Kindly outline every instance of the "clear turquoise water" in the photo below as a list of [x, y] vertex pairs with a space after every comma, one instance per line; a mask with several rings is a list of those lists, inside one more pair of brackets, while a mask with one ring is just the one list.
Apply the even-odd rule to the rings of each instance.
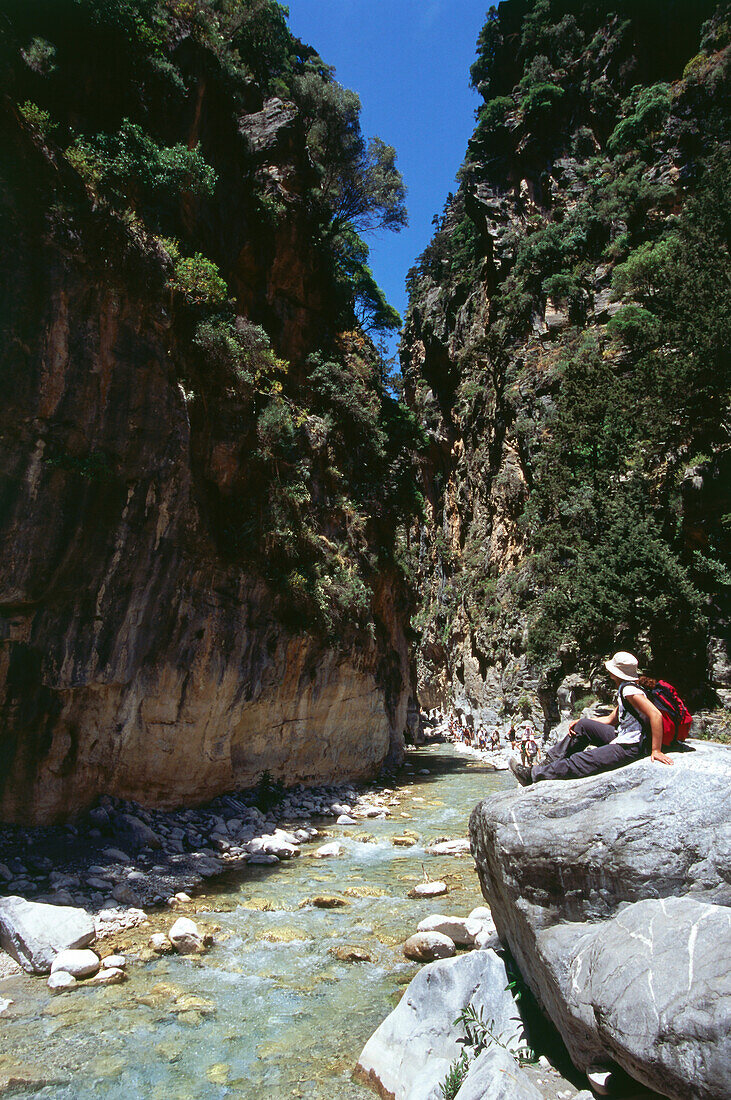
[[[471, 858], [426, 856], [424, 846], [438, 838], [466, 836], [469, 814], [479, 798], [514, 784], [514, 779], [466, 758], [445, 745], [412, 751], [413, 778], [403, 771], [395, 791], [401, 802], [389, 820], [366, 820], [351, 828], [327, 824], [328, 833], [343, 840], [345, 853], [336, 860], [315, 860], [309, 855], [319, 844], [306, 845], [300, 858], [272, 867], [250, 868], [241, 876], [218, 884], [214, 895], [204, 899], [214, 912], [199, 916], [221, 926], [214, 947], [201, 959], [166, 957], [142, 964], [130, 958], [130, 981], [119, 987], [83, 989], [52, 998], [42, 979], [14, 978], [0, 984], [0, 996], [14, 998], [9, 1016], [0, 1018], [0, 1072], [24, 1066], [36, 1083], [19, 1089], [18, 1095], [69, 1100], [217, 1100], [230, 1097], [275, 1100], [365, 1100], [374, 1094], [351, 1080], [352, 1069], [365, 1042], [392, 1007], [418, 967], [402, 958], [401, 945], [424, 916], [436, 912], [466, 913], [482, 902]], [[423, 870], [450, 883], [449, 896], [430, 900], [408, 899], [408, 891], [423, 878]], [[315, 894], [335, 894], [348, 900], [345, 908], [317, 909], [306, 901]], [[368, 952], [371, 962], [340, 962], [331, 950], [354, 945]], [[416, 847], [394, 847], [390, 838], [406, 831], [419, 835]], [[344, 892], [350, 888], [380, 891], [382, 896], [355, 897]], [[268, 912], [246, 907], [252, 899], [263, 899], [272, 907]], [[376, 843], [360, 843], [352, 837], [368, 832]]]

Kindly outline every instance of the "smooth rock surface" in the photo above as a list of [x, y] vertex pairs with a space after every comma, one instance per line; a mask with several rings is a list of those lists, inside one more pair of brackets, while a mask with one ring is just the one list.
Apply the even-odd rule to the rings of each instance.
[[54, 959], [59, 952], [68, 949], [84, 947], [95, 940], [95, 929], [93, 920], [85, 910], [68, 906], [61, 906], [26, 901], [22, 897], [12, 896], [0, 900], [0, 946], [28, 972], [49, 973]]
[[539, 934], [538, 947], [545, 961], [545, 993], [552, 1001], [574, 1061], [587, 1066], [611, 1061], [610, 1055], [635, 1078], [676, 1100], [725, 1100], [731, 1078], [731, 909], [682, 898], [641, 901], [625, 908], [612, 920], [596, 926], [558, 925]]
[[127, 965], [126, 957], [121, 955], [111, 955], [103, 959], [101, 964], [103, 968], [108, 969], [108, 968], [117, 969], [125, 969]]
[[175, 951], [179, 954], [197, 954], [203, 951], [203, 938], [195, 922], [185, 917], [180, 917], [173, 925], [168, 933], [168, 937]]
[[417, 884], [410, 892], [410, 895], [416, 897], [430, 897], [441, 896], [449, 892], [447, 884], [441, 881], [431, 881]]
[[54, 993], [60, 993], [75, 988], [78, 984], [76, 978], [64, 971], [57, 971], [49, 975], [47, 982], [48, 988]]
[[493, 1045], [480, 1053], [472, 1063], [464, 1080], [457, 1094], [456, 1100], [544, 1100], [543, 1095], [508, 1051], [497, 1045]]
[[127, 975], [123, 968], [108, 967], [101, 970], [90, 980], [89, 984], [97, 986], [105, 986], [121, 984], [127, 980]]
[[429, 846], [425, 849], [428, 854], [433, 855], [459, 855], [469, 853], [470, 849], [470, 840], [467, 838], [439, 842]]
[[416, 961], [425, 962], [452, 957], [456, 951], [455, 943], [449, 936], [437, 931], [420, 931], [408, 938], [403, 945], [403, 952], [406, 957]]
[[397, 1100], [423, 1100], [432, 1094], [436, 1098], [450, 1065], [460, 1054], [462, 1048], [457, 1041], [464, 1033], [454, 1021], [469, 1003], [482, 1010], [485, 1018], [494, 1020], [497, 1033], [507, 1038], [515, 1032], [515, 1001], [506, 989], [508, 979], [503, 962], [494, 952], [486, 951], [438, 961], [423, 967], [412, 981], [398, 1005], [366, 1043], [359, 1059], [355, 1074], [383, 1096], [392, 1096]]
[[76, 950], [66, 950], [59, 953], [54, 960], [51, 967], [51, 974], [62, 972], [70, 974], [78, 980], [90, 977], [97, 973], [100, 967], [100, 960], [96, 953], [88, 949], [78, 949]]
[[334, 858], [340, 856], [343, 850], [343, 845], [336, 841], [324, 845], [317, 849], [313, 854], [314, 857], [320, 859]]
[[523, 790], [498, 794], [475, 807], [469, 828], [481, 883], [499, 933], [512, 952], [535, 996], [558, 1028], [578, 1069], [615, 1062], [639, 1081], [676, 1100], [725, 1100], [731, 1059], [727, 1038], [731, 1016], [731, 922], [731, 750], [715, 744], [692, 742], [691, 751], [674, 753], [672, 768], [646, 760], [585, 780], [544, 782]]
[[476, 938], [483, 929], [483, 925], [480, 921], [464, 917], [433, 914], [423, 919], [418, 925], [417, 929], [419, 933], [435, 932], [440, 933], [448, 937], [456, 944], [460, 946], [473, 946]]

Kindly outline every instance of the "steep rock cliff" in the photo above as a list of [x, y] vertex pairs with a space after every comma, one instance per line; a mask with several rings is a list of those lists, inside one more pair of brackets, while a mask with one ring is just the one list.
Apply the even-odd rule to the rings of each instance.
[[[0, 345], [2, 468], [0, 476], [0, 816], [29, 824], [64, 819], [106, 792], [160, 807], [195, 801], [254, 783], [264, 771], [291, 784], [373, 774], [389, 754], [400, 753], [412, 680], [407, 636], [411, 594], [390, 548], [397, 537], [388, 478], [408, 488], [410, 475], [397, 430], [409, 437], [408, 418], [384, 392], [373, 347], [354, 319], [353, 288], [340, 274], [331, 211], [316, 183], [319, 164], [306, 139], [318, 117], [293, 90], [300, 73], [326, 97], [331, 79], [316, 54], [289, 37], [277, 4], [244, 5], [240, 11], [266, 16], [267, 49], [257, 45], [248, 68], [241, 59], [259, 24], [228, 55], [174, 4], [113, 4], [59, 9], [43, 3], [18, 7], [1, 55], [8, 93], [2, 105]], [[347, 379], [364, 436], [353, 443], [352, 410], [330, 393]], [[175, 179], [184, 164], [180, 189], [153, 191], [145, 171]], [[196, 190], [191, 181], [195, 171], [216, 183]]]
[[540, 724], [558, 719], [557, 686], [571, 675], [574, 695], [601, 688], [600, 657], [621, 647], [636, 650], [645, 665], [675, 679], [697, 704], [728, 699], [728, 553], [728, 441], [723, 427], [728, 389], [728, 10], [722, 5], [618, 3], [612, 12], [579, 0], [506, 1], [488, 13], [471, 78], [484, 99], [455, 194], [449, 196], [432, 241], [409, 275], [410, 303], [401, 350], [406, 393], [429, 435], [430, 449], [422, 465], [429, 515], [419, 531], [414, 567], [422, 579], [418, 691], [424, 706], [451, 704], [482, 722], [523, 714]]

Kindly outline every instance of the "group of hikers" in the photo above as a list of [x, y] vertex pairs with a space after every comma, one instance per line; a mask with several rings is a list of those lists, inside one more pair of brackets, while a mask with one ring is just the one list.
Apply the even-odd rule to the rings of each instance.
[[539, 745], [533, 725], [528, 721], [510, 725], [507, 734], [496, 725], [489, 730], [483, 725], [473, 728], [453, 711], [446, 714], [439, 709], [431, 713], [430, 718], [442, 726], [446, 725], [448, 740], [484, 752], [493, 752], [507, 746], [510, 751], [509, 767], [521, 785], [526, 786], [545, 780], [586, 777], [623, 766], [648, 754], [654, 762], [672, 766], [673, 760], [663, 751], [664, 747], [681, 745], [688, 735], [692, 717], [674, 687], [666, 681], [642, 676], [639, 671], [637, 658], [629, 652], [619, 651], [603, 664], [617, 689], [616, 704], [608, 717], [579, 718], [570, 724], [567, 735], [543, 752]]
[[540, 759], [541, 753], [533, 724], [527, 720], [516, 727], [514, 722], [505, 733], [496, 725], [489, 729], [483, 725], [474, 728], [459, 720], [453, 710], [447, 716], [440, 711], [436, 711], [433, 716], [438, 722], [447, 723], [448, 739], [454, 743], [459, 743], [482, 752], [493, 752], [504, 748], [503, 736], [509, 749], [518, 751], [523, 766], [533, 765]]

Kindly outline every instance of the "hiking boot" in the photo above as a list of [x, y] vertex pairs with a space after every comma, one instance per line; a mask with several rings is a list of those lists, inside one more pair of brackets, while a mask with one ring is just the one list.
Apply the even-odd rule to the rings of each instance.
[[532, 784], [532, 769], [520, 763], [515, 758], [511, 758], [509, 762], [509, 768], [522, 787]]

